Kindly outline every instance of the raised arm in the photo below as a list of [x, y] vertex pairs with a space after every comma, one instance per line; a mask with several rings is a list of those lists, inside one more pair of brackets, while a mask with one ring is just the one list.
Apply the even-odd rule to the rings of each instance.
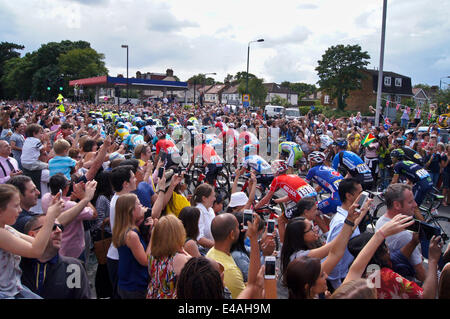
[[107, 136], [104, 141], [103, 145], [100, 148], [87, 173], [86, 174], [86, 178], [89, 182], [90, 181], [94, 179], [98, 171], [102, 165], [105, 159], [107, 152], [108, 148], [111, 146], [112, 140], [111, 136]]
[[166, 181], [165, 174], [163, 174], [163, 176], [158, 182], [158, 187], [157, 191], [158, 197], [152, 208], [152, 211], [151, 216], [153, 219], [158, 218], [162, 215], [161, 214], [163, 207], [165, 196], [160, 194], [162, 192], [164, 193], [163, 189], [165, 189], [165, 185]]
[[30, 258], [40, 258], [44, 252], [49, 240], [55, 220], [61, 212], [64, 204], [62, 200], [60, 200], [60, 196], [58, 193], [54, 199], [53, 198], [52, 204], [48, 209], [45, 221], [43, 226], [35, 238], [19, 233], [20, 238], [13, 235], [8, 231], [4, 229], [0, 229], [0, 247], [1, 249], [12, 253], [19, 256]]
[[[85, 207], [88, 206], [93, 197], [94, 197], [97, 184], [95, 180], [87, 183], [85, 189], [84, 195], [80, 201], [73, 207], [65, 211], [58, 217], [58, 221], [64, 226], [66, 226], [76, 219], [78, 215], [82, 212]], [[80, 186], [75, 186], [78, 187]]]
[[372, 237], [357, 256], [349, 270], [349, 271], [343, 283], [356, 279], [361, 278], [369, 262], [372, 258], [378, 248], [383, 242], [387, 236], [393, 235], [402, 231], [414, 223], [412, 216], [400, 215], [395, 216], [394, 218], [382, 226]]
[[251, 172], [250, 185], [250, 189], [249, 198], [244, 208], [245, 209], [250, 209], [255, 199], [255, 197], [257, 182], [256, 177], [254, 172]]

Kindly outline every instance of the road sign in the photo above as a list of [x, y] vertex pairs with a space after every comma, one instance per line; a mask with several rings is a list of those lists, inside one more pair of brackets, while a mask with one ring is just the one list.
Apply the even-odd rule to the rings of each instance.
[[242, 97], [243, 106], [245, 107], [249, 107], [250, 103], [250, 95], [248, 94], [243, 94]]

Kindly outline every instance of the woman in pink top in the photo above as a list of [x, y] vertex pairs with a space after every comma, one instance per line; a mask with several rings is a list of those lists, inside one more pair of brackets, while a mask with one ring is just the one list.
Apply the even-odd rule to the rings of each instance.
[[[96, 218], [97, 216], [95, 208], [89, 203], [87, 207], [84, 208], [74, 220], [65, 226], [62, 236], [60, 252], [61, 255], [71, 257], [77, 258], [84, 261], [85, 237], [83, 222], [85, 220], [91, 220]], [[76, 201], [72, 201], [67, 196], [70, 186], [70, 181], [62, 174], [58, 173], [50, 178], [49, 185], [51, 192], [44, 195], [42, 199], [42, 209], [45, 214], [53, 198], [62, 189], [62, 199], [64, 202], [63, 212], [77, 205]]]

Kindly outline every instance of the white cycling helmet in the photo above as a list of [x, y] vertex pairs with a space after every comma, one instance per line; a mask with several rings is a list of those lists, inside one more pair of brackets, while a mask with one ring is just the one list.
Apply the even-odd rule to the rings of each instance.
[[326, 155], [322, 152], [318, 151], [314, 151], [308, 155], [308, 160], [317, 163], [323, 163], [326, 157]]

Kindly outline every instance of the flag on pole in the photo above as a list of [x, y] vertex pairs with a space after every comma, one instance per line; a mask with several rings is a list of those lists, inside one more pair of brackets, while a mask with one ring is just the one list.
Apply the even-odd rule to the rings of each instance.
[[362, 139], [361, 145], [366, 146], [370, 145], [373, 141], [375, 141], [376, 138], [370, 133], [369, 132], [363, 140]]
[[56, 108], [58, 108], [60, 112], [65, 113], [65, 109], [63, 104], [62, 103]]
[[389, 127], [392, 126], [392, 125], [389, 118], [387, 116], [385, 119], [385, 124], [389, 126]]

